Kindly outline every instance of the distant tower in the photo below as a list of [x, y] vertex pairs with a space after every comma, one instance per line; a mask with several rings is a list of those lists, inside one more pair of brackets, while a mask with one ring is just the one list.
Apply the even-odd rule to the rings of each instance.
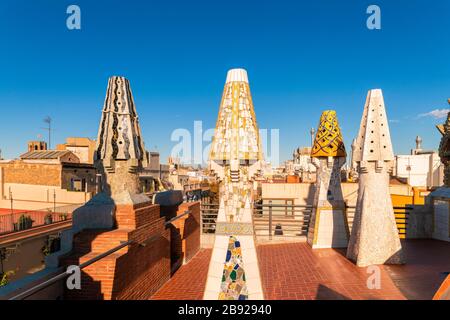
[[358, 140], [354, 139], [352, 141], [351, 150], [352, 148], [351, 159], [351, 168], [355, 167], [354, 162], [354, 155], [357, 145], [357, 141]]
[[355, 151], [357, 147], [356, 143], [356, 139], [353, 139], [351, 147], [352, 151], [351, 152], [351, 161], [349, 167], [349, 177], [351, 181], [356, 181], [358, 175], [357, 172], [357, 165], [355, 161], [354, 162], [354, 157]]
[[138, 172], [142, 167], [148, 165], [148, 161], [142, 137], [137, 114], [129, 82], [125, 77], [114, 76], [109, 79], [107, 91], [98, 132], [97, 145], [94, 158], [96, 167], [103, 173], [103, 190], [114, 196], [122, 192], [127, 191], [132, 194], [141, 193]]
[[358, 165], [359, 177], [359, 183], [357, 205], [347, 254], [348, 258], [356, 262], [357, 266], [366, 266], [380, 264], [398, 264], [403, 262], [402, 250], [395, 219], [389, 188], [389, 176], [393, 166], [394, 157], [382, 92], [379, 88], [368, 92], [357, 140], [354, 158]]
[[314, 144], [315, 130], [312, 126], [310, 130], [311, 142], [311, 148], [312, 148]]
[[346, 160], [346, 153], [341, 132], [335, 110], [327, 110], [322, 113], [320, 120], [311, 154], [312, 161], [317, 170], [316, 189], [314, 197], [312, 217], [308, 232], [308, 243], [314, 248], [347, 247], [349, 237], [345, 215], [345, 205], [342, 192], [341, 183], [341, 168], [344, 164]]
[[28, 144], [28, 152], [35, 151], [42, 151], [47, 150], [47, 143], [44, 141], [29, 141]]
[[422, 152], [422, 138], [419, 136], [417, 136], [415, 140], [416, 144], [416, 145], [415, 149], [411, 150], [411, 154], [414, 155], [418, 154], [421, 150]]
[[263, 159], [260, 144], [260, 138], [250, 91], [247, 73], [244, 69], [233, 69], [228, 72], [218, 116], [215, 132], [211, 146], [209, 166], [211, 171], [216, 174], [220, 182], [219, 200], [220, 204], [216, 225], [215, 238], [212, 256], [209, 268], [206, 288], [204, 299], [221, 299], [228, 300], [263, 299], [263, 295], [256, 251], [253, 223], [254, 177], [261, 171]]
[[422, 148], [422, 138], [419, 136], [417, 136], [416, 139], [416, 148], [417, 150], [421, 150]]

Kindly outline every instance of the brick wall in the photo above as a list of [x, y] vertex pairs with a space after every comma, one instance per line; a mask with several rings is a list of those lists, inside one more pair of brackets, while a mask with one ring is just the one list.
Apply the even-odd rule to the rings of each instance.
[[170, 232], [164, 226], [165, 219], [159, 216], [159, 206], [145, 203], [137, 205], [117, 205], [116, 210], [117, 229], [108, 231], [84, 231], [75, 236], [74, 243], [74, 250], [72, 255], [64, 260], [64, 265], [83, 263], [99, 254], [118, 245], [121, 241], [134, 240], [133, 244], [120, 250], [82, 270], [82, 290], [66, 290], [65, 299], [147, 299], [159, 289], [170, 277]]
[[115, 298], [120, 300], [141, 299], [148, 299], [162, 287], [170, 279], [170, 237], [169, 230], [165, 230], [158, 239], [151, 242], [144, 247], [140, 247], [136, 245], [132, 246], [126, 258], [117, 260], [116, 273], [118, 277], [117, 286], [113, 289], [116, 293]]
[[3, 183], [8, 183], [29, 184], [36, 185], [61, 186], [61, 176], [62, 166], [58, 164], [47, 164], [39, 163], [33, 164], [20, 161], [13, 161], [9, 163], [0, 164], [4, 169]]
[[200, 202], [180, 204], [176, 215], [180, 215], [189, 210], [189, 214], [172, 223], [167, 229], [165, 225], [165, 218], [160, 216], [160, 206], [147, 203], [135, 205], [116, 205], [116, 221], [117, 229], [104, 231], [96, 230], [87, 230], [75, 235], [73, 246], [74, 250], [70, 257], [63, 259], [63, 265], [78, 265], [118, 245], [123, 241], [133, 240], [133, 244], [110, 255], [87, 267], [82, 270], [81, 290], [66, 290], [65, 299], [129, 299], [149, 299], [171, 276], [171, 256], [181, 263], [189, 261], [198, 251], [200, 247]]
[[190, 214], [173, 222], [171, 229], [171, 244], [172, 264], [177, 262], [173, 260], [183, 259], [178, 263], [186, 263], [197, 253], [200, 248], [200, 202], [182, 203], [178, 209], [177, 215], [180, 215], [190, 209]]

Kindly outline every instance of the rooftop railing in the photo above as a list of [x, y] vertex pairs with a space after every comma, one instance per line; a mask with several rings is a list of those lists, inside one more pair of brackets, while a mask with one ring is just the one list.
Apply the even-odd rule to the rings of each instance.
[[72, 212], [83, 204], [76, 204], [74, 205], [69, 205], [65, 206], [48, 208], [37, 210], [20, 210], [16, 209], [8, 210], [3, 210], [0, 214], [0, 235], [2, 235], [25, 230], [35, 227], [44, 225], [48, 225], [59, 222], [70, 220], [72, 219]]
[[256, 204], [254, 206], [253, 220], [255, 233], [257, 238], [263, 238], [268, 237], [268, 240], [272, 240], [274, 236], [291, 237], [306, 237], [313, 208], [311, 205], [278, 204], [268, 200], [268, 203]]
[[201, 232], [204, 234], [214, 234], [215, 232], [216, 222], [218, 214], [219, 208], [219, 204], [207, 203], [201, 203]]
[[[257, 238], [267, 238], [271, 241], [273, 238], [300, 237], [306, 237], [313, 209], [313, 205], [307, 205], [283, 204], [276, 201], [265, 199], [264, 203], [254, 203], [253, 216], [254, 230]], [[213, 234], [215, 233], [219, 204], [205, 203], [201, 203], [201, 229], [203, 234]], [[393, 206], [396, 221], [400, 237], [405, 239], [409, 215], [414, 207], [408, 205], [406, 206]], [[354, 214], [356, 207], [347, 205], [346, 208], [348, 223], [352, 225]]]

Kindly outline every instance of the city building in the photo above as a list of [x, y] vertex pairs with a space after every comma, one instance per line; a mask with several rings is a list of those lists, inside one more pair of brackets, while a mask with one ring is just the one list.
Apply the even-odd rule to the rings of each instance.
[[93, 164], [94, 154], [96, 145], [96, 141], [88, 138], [82, 137], [70, 137], [66, 139], [66, 143], [62, 144], [58, 144], [56, 148], [58, 150], [65, 150], [70, 151], [78, 157], [81, 163], [86, 163]]
[[169, 181], [169, 175], [170, 173], [168, 164], [160, 164], [160, 156], [159, 152], [153, 152], [148, 153], [149, 164], [147, 167], [143, 167], [139, 175], [144, 192], [149, 193], [153, 192], [166, 190], [171, 189], [171, 185]]
[[[72, 212], [90, 199], [96, 191], [96, 172], [92, 165], [80, 163], [79, 158], [70, 151], [46, 150], [46, 144], [29, 143], [30, 151], [21, 155], [18, 160], [0, 160], [0, 260], [2, 268], [1, 272], [8, 272], [8, 281], [15, 281], [40, 271], [45, 267], [44, 261], [46, 256], [58, 250], [60, 245], [60, 232], [70, 228], [72, 221]], [[43, 150], [35, 150], [35, 145], [38, 149], [42, 146]]]
[[11, 160], [4, 160], [0, 161], [0, 208], [8, 208], [32, 210], [36, 210], [83, 203], [89, 200], [96, 191], [96, 173], [95, 169], [92, 165], [80, 163], [79, 158], [70, 151], [66, 151], [44, 150], [45, 151], [31, 151], [21, 155], [19, 159]]
[[416, 148], [411, 150], [411, 155], [396, 155], [394, 162], [395, 163], [393, 175], [400, 178], [404, 178], [407, 180], [408, 184], [414, 187], [421, 187], [428, 188], [442, 186], [444, 177], [444, 165], [441, 163], [439, 155], [436, 151], [428, 150], [423, 150], [421, 146], [422, 140], [419, 136], [416, 139]]
[[293, 169], [296, 174], [300, 176], [302, 182], [315, 182], [316, 178], [316, 167], [313, 165], [311, 157], [311, 147], [299, 147], [294, 151], [293, 156]]
[[34, 151], [40, 151], [47, 150], [47, 143], [44, 141], [29, 141], [28, 144], [28, 150], [29, 152]]

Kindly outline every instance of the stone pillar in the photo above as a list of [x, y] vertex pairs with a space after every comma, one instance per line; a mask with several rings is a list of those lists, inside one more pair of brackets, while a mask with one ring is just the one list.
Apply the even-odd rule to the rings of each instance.
[[403, 262], [402, 250], [394, 215], [389, 186], [389, 178], [394, 159], [387, 118], [381, 89], [369, 90], [366, 102], [355, 149], [354, 158], [358, 165], [359, 183], [357, 205], [349, 245], [347, 252], [347, 257], [355, 262], [360, 267], [379, 264], [399, 264]]
[[46, 259], [47, 266], [59, 265], [59, 259], [72, 252], [65, 261], [65, 265], [82, 263], [118, 245], [123, 241], [133, 240], [132, 244], [86, 268], [83, 272], [86, 290], [68, 292], [68, 296], [76, 298], [103, 299], [146, 299], [164, 284], [170, 277], [170, 232], [165, 227], [165, 218], [160, 216], [159, 205], [152, 205], [150, 199], [140, 191], [139, 172], [147, 162], [146, 154], [133, 98], [128, 80], [122, 77], [110, 77], [105, 102], [99, 127], [97, 143], [94, 160], [94, 164], [101, 176], [102, 190], [83, 206], [74, 211], [72, 229], [62, 232], [61, 251]]
[[124, 192], [131, 194], [137, 194], [142, 192], [140, 185], [138, 172], [148, 164], [148, 159], [141, 133], [138, 117], [129, 81], [125, 77], [114, 76], [109, 79], [107, 91], [98, 132], [97, 145], [94, 159], [94, 163], [100, 174], [102, 174], [102, 190], [113, 198], [118, 195]]
[[[94, 164], [97, 170], [97, 181], [101, 183], [101, 192], [96, 194], [92, 199], [83, 206], [74, 211], [72, 229], [65, 234], [62, 246], [66, 252], [71, 249], [73, 235], [85, 229], [111, 229], [117, 225], [115, 217], [116, 206], [120, 204], [135, 205], [142, 203], [150, 203], [150, 199], [140, 191], [139, 172], [148, 162], [142, 137], [135, 105], [129, 82], [125, 77], [114, 76], [109, 79], [105, 100], [99, 125], [98, 134], [94, 156]], [[52, 260], [51, 264], [56, 263]]]
[[310, 222], [307, 241], [314, 248], [332, 248], [347, 247], [349, 237], [345, 203], [343, 198], [341, 184], [341, 169], [345, 162], [346, 153], [341, 133], [337, 119], [336, 112], [332, 110], [323, 111], [320, 121], [311, 155], [313, 163], [317, 169], [316, 189], [314, 197], [312, 217]]

